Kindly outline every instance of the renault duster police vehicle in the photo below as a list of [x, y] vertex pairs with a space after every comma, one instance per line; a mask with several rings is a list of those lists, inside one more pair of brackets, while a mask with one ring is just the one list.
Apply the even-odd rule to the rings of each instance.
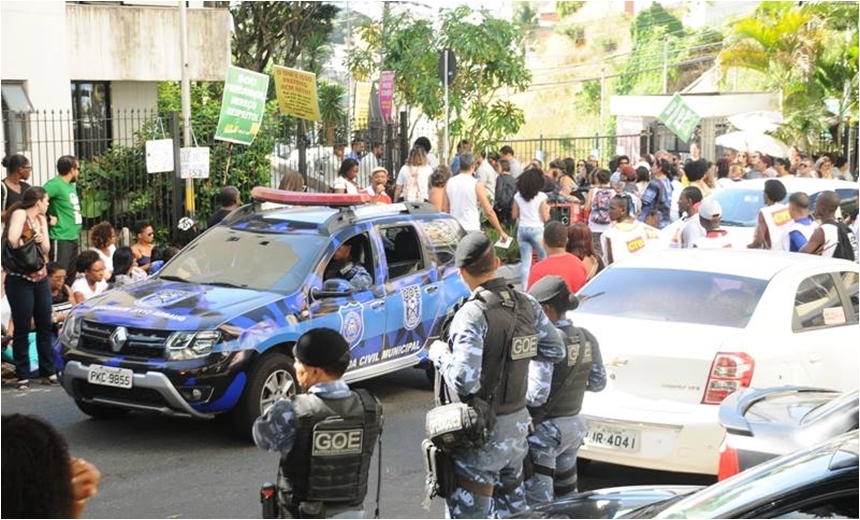
[[[456, 245], [465, 233], [455, 219], [424, 203], [369, 205], [369, 195], [301, 194], [257, 187], [251, 192], [257, 202], [241, 207], [216, 226], [205, 232], [149, 279], [106, 292], [75, 307], [60, 333], [61, 354], [65, 364], [62, 386], [84, 413], [97, 418], [116, 418], [134, 410], [205, 419], [228, 412], [238, 433], [249, 437], [251, 424], [276, 399], [296, 393], [291, 346], [309, 328], [326, 327], [339, 331], [350, 344], [351, 363], [344, 379], [351, 383], [414, 366], [426, 366], [426, 348], [432, 331], [440, 324], [449, 308], [469, 294], [453, 263]], [[343, 278], [323, 279], [326, 269], [340, 245], [348, 241], [352, 246], [352, 261], [364, 267], [373, 281], [368, 287], [356, 288]]]

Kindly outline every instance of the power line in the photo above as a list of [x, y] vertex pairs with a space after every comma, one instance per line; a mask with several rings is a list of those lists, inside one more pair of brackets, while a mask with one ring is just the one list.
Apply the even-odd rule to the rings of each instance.
[[[529, 85], [529, 90], [535, 88], [572, 85], [593, 81], [628, 75], [633, 75], [657, 70], [661, 70], [663, 67], [662, 65], [657, 67], [653, 67], [631, 71], [588, 78], [584, 78], [572, 80], [568, 80], [557, 82], [535, 83]], [[718, 55], [700, 57], [675, 63], [668, 64], [667, 67], [672, 68], [685, 65], [715, 60]]]
[[[557, 67], [545, 67], [530, 69], [533, 72], [543, 72], [562, 71], [577, 68], [592, 67], [620, 57], [629, 56], [635, 54], [634, 52], [629, 52], [611, 56], [605, 59], [575, 64], [565, 65]], [[679, 54], [686, 51], [690, 51], [718, 46], [723, 46], [723, 42], [716, 42], [709, 44], [705, 44], [688, 47], [675, 48], [668, 51], [665, 55]], [[638, 56], [643, 59], [660, 58], [665, 54], [661, 51]]]

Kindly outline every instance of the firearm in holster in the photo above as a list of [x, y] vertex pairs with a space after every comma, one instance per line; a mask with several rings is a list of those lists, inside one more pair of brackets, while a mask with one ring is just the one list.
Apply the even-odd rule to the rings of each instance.
[[278, 517], [277, 489], [276, 485], [270, 482], [265, 482], [260, 490], [260, 499], [262, 506], [262, 518], [267, 519], [273, 519]]

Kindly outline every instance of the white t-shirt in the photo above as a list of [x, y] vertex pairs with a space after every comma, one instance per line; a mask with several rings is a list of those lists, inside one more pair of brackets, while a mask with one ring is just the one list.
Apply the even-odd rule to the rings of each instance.
[[607, 231], [603, 232], [600, 238], [604, 256], [604, 261], [609, 264], [607, 244], [611, 245], [612, 261], [617, 262], [626, 258], [660, 248], [658, 230], [641, 222], [635, 220], [631, 222], [613, 223]]
[[408, 202], [422, 202], [429, 199], [429, 181], [433, 170], [429, 165], [420, 166], [412, 166], [407, 164], [400, 169], [395, 185], [401, 187], [401, 196]]
[[85, 300], [102, 293], [108, 288], [108, 283], [104, 280], [97, 282], [95, 290], [91, 289], [84, 275], [75, 280], [71, 288], [72, 294], [79, 292], [84, 295]]
[[348, 180], [342, 176], [338, 176], [335, 180], [333, 186], [333, 190], [344, 189], [346, 194], [358, 194], [359, 190], [357, 186], [352, 182]]
[[514, 201], [518, 205], [519, 211], [519, 227], [530, 228], [544, 227], [544, 221], [541, 219], [540, 210], [541, 203], [547, 200], [547, 196], [545, 192], [538, 192], [536, 196], [529, 201], [525, 201], [521, 194], [517, 192], [514, 197]]
[[111, 277], [113, 270], [113, 263], [112, 259], [113, 255], [116, 250], [116, 246], [112, 244], [109, 247], [109, 254], [105, 255], [100, 249], [96, 248], [91, 248], [98, 253], [99, 257], [103, 262], [105, 266], [106, 270], [105, 275], [105, 280]]
[[479, 181], [483, 182], [489, 196], [491, 194], [495, 195], [496, 177], [498, 175], [486, 158], [482, 163], [480, 167], [476, 170], [476, 174]]
[[450, 207], [450, 214], [456, 218], [463, 228], [467, 231], [480, 231], [480, 216], [476, 191], [478, 181], [470, 174], [463, 173], [452, 176], [447, 183], [445, 188]]
[[509, 160], [509, 171], [511, 175], [515, 178], [519, 177], [523, 172], [523, 167], [517, 159], [513, 158]]
[[693, 248], [696, 241], [700, 238], [706, 236], [707, 231], [701, 224], [698, 214], [691, 217], [684, 227], [681, 233], [680, 248]]

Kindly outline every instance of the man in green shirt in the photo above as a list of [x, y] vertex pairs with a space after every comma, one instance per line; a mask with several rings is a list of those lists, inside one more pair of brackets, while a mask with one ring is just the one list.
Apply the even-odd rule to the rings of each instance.
[[80, 203], [75, 184], [79, 174], [79, 163], [76, 157], [67, 155], [58, 159], [57, 164], [58, 175], [45, 183], [44, 188], [48, 194], [49, 202], [48, 215], [56, 218], [55, 224], [50, 227], [49, 234], [51, 242], [51, 259], [66, 268], [68, 274], [66, 282], [70, 286], [74, 281], [76, 274], [76, 262], [79, 250], [79, 242], [82, 220]]

